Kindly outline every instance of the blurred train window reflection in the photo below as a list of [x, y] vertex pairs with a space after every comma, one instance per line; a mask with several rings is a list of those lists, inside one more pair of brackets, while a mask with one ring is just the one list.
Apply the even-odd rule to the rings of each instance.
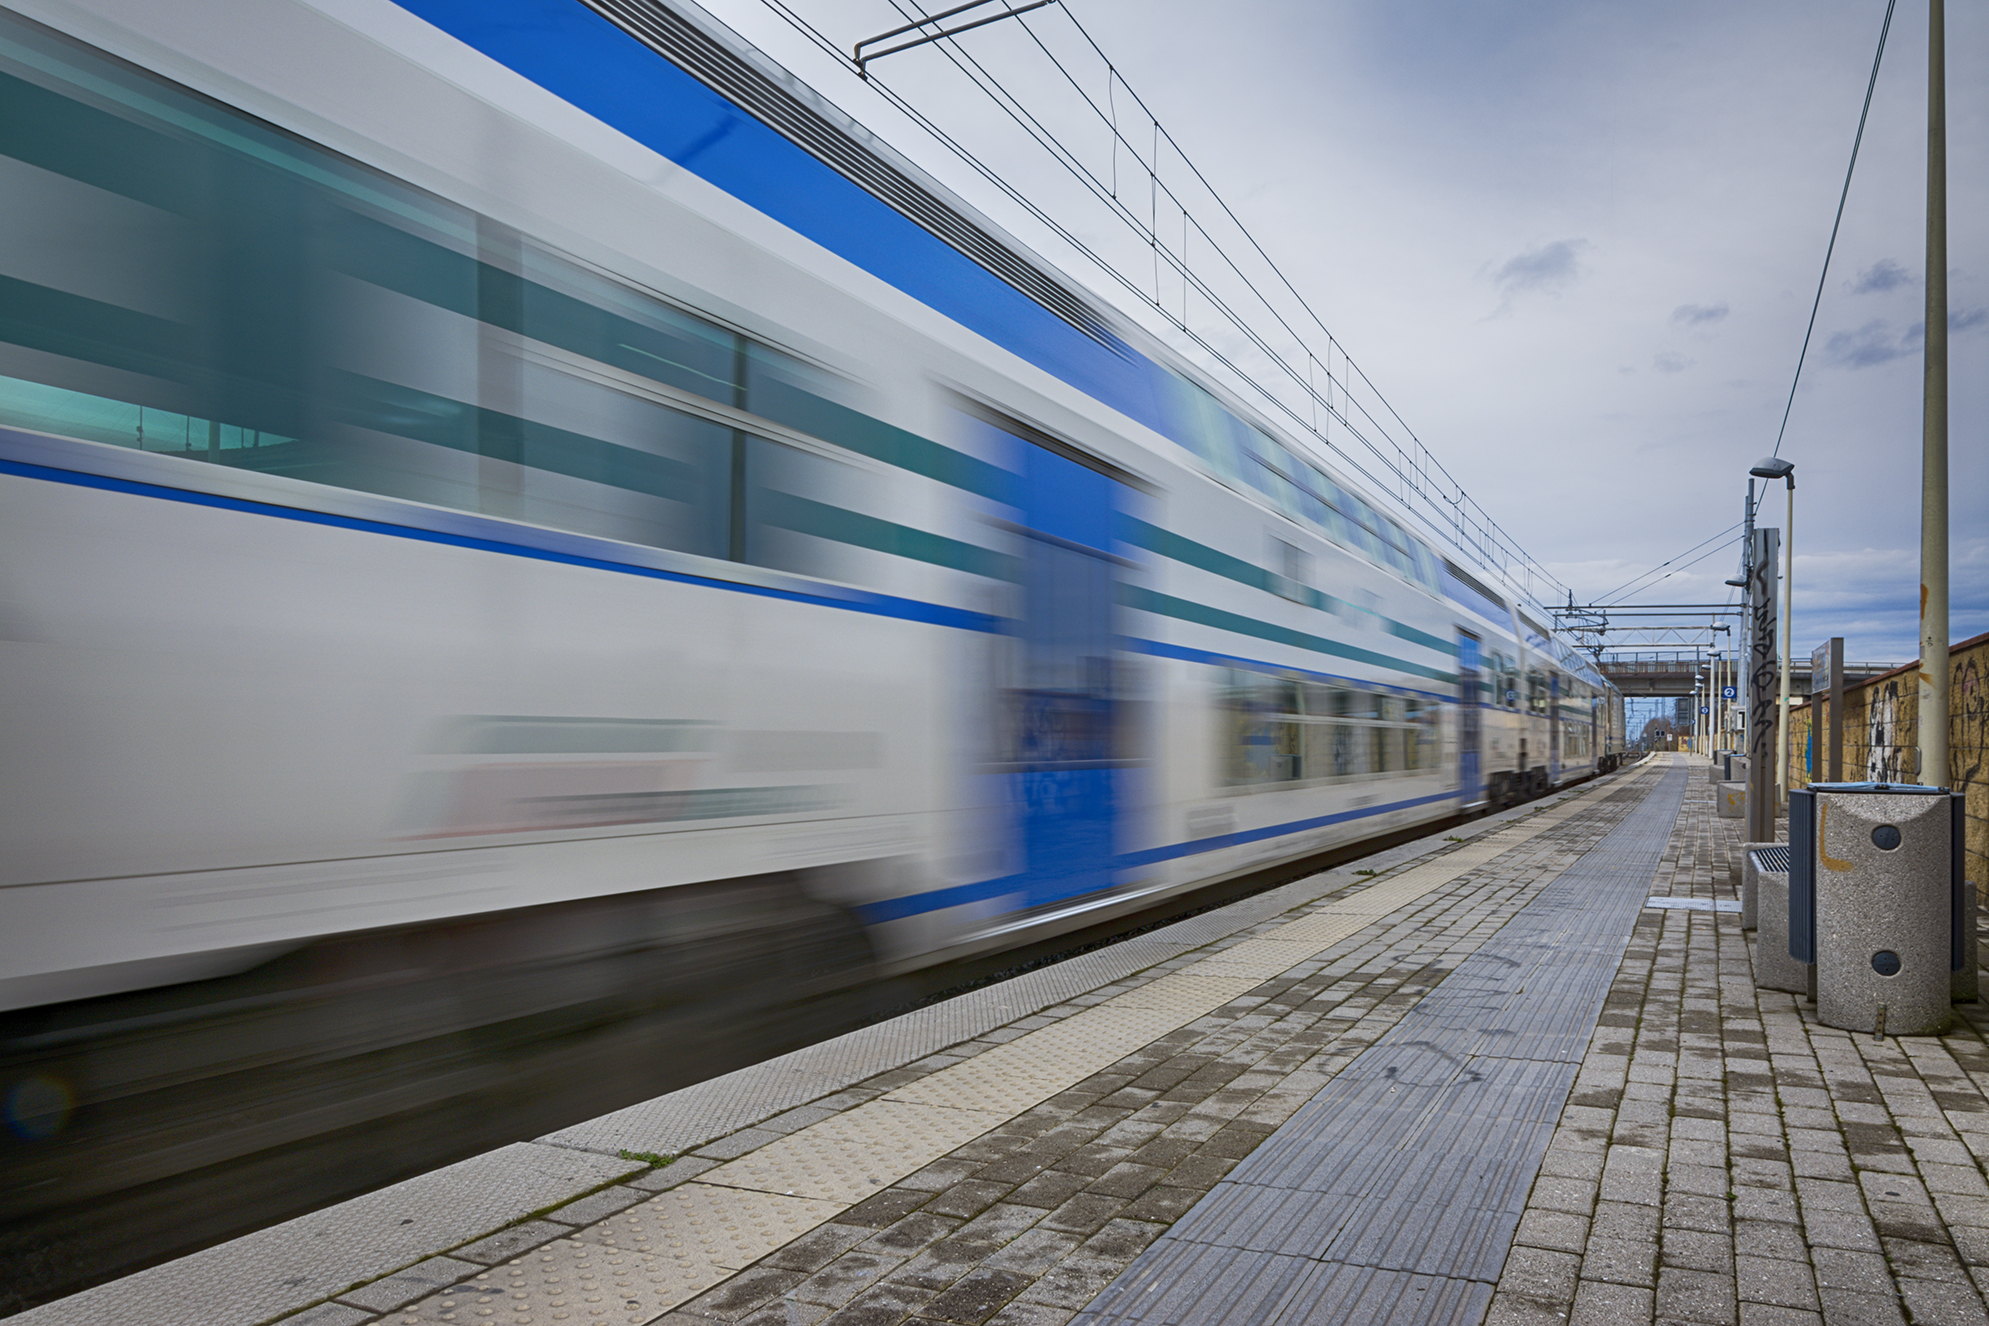
[[1220, 715], [1223, 784], [1239, 791], [1434, 769], [1437, 764], [1434, 728], [1439, 712], [1436, 702], [1347, 686], [1242, 669], [1229, 669], [1224, 677]]
[[8, 14], [0, 13], [0, 249], [8, 256], [0, 284], [0, 424], [473, 512], [602, 538], [858, 581], [878, 572], [851, 548], [991, 575], [1012, 575], [1009, 561], [976, 546], [864, 514], [863, 472], [755, 437], [736, 412], [758, 416], [954, 484], [986, 483], [971, 461], [841, 406], [832, 375], [480, 216]]

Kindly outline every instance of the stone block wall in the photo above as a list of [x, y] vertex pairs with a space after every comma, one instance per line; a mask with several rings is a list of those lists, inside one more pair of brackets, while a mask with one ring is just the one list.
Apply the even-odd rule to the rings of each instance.
[[[1950, 767], [1946, 780], [1920, 776], [1911, 768], [1918, 741], [1917, 714], [1918, 662], [1844, 688], [1843, 775], [1846, 781], [1942, 783], [1966, 791], [1968, 878], [1989, 893], [1989, 633], [1950, 646]], [[1827, 776], [1828, 700], [1820, 696], [1791, 707], [1789, 787], [1802, 787]]]

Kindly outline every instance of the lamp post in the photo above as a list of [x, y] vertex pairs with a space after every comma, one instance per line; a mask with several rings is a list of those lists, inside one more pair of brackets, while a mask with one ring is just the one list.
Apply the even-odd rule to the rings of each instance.
[[1786, 480], [1787, 511], [1783, 536], [1784, 558], [1783, 591], [1784, 600], [1781, 621], [1780, 674], [1777, 710], [1777, 765], [1774, 784], [1778, 805], [1786, 800], [1789, 724], [1793, 574], [1793, 520], [1794, 464], [1777, 456], [1764, 459], [1751, 468], [1749, 475], [1771, 481], [1778, 478]]
[[[1725, 580], [1725, 585], [1741, 591], [1743, 601], [1741, 637], [1734, 643], [1733, 683], [1739, 696], [1742, 683], [1742, 665], [1747, 656], [1747, 616], [1745, 610], [1745, 596], [1749, 585], [1745, 567], [1747, 554], [1744, 550], [1742, 574]], [[1752, 503], [1750, 482], [1750, 494], [1748, 526], [1751, 530]], [[1746, 710], [1740, 699], [1734, 702], [1741, 707], [1744, 728]], [[1751, 535], [1748, 542], [1751, 548]]]
[[[1733, 684], [1735, 669], [1723, 644], [1715, 653], [1716, 665], [1716, 697], [1712, 705], [1717, 721], [1717, 735], [1714, 745], [1715, 752], [1724, 747], [1729, 740], [1729, 702], [1726, 696], [1726, 689]], [[1730, 625], [1716, 624], [1710, 628], [1709, 634], [1730, 634]]]

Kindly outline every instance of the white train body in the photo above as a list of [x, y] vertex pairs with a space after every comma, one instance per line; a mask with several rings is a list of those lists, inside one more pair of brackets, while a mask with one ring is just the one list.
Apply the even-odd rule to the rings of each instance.
[[[9, 130], [5, 277], [21, 291], [0, 355], [0, 657], [4, 664], [0, 1007], [18, 1009], [217, 976], [324, 939], [786, 871], [862, 922], [886, 971], [1015, 943], [1218, 880], [1589, 775], [1606, 763], [1605, 684], [1502, 594], [1362, 503], [1313, 520], [1246, 472], [1268, 429], [978, 220], [978, 236], [895, 258], [819, 215], [874, 195], [742, 110], [719, 116], [719, 147], [686, 146], [634, 96], [586, 101], [496, 32], [514, 5], [391, 4], [386, 0], [18, 0], [0, 48], [19, 105], [60, 104], [83, 147]], [[578, 5], [574, 22], [525, 46], [609, 43], [693, 100], [702, 84]], [[688, 25], [839, 134], [850, 152], [918, 180], [704, 19]], [[738, 180], [725, 131], [796, 178]], [[1460, 692], [1460, 632], [1476, 638], [1478, 693]], [[1229, 442], [1185, 441], [1197, 412]], [[1177, 397], [1127, 413], [1156, 381]], [[1059, 373], [1066, 339], [1094, 357]]]

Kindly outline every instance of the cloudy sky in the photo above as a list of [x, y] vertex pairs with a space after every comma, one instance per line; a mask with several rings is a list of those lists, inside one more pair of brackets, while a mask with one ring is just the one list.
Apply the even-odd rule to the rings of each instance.
[[[1884, 10], [1883, 0], [1634, 4], [1314, 0], [1063, 0], [1420, 437], [1483, 506], [1583, 600], [1599, 597], [1739, 520], [1749, 464], [1771, 451], [1800, 348]], [[1796, 649], [1842, 633], [1852, 659], [1904, 660], [1916, 652], [1924, 246], [1926, 7], [1913, 0], [1899, 6], [1784, 453], [1798, 465]], [[1963, 4], [1948, 15], [1953, 639], [1989, 629], [1989, 12]], [[932, 47], [880, 63], [881, 77], [1097, 247], [1138, 255], [1062, 171]], [[709, 0], [712, 11], [1047, 256], [1102, 291], [1097, 271], [755, 0]], [[1099, 171], [1108, 171], [1110, 138], [1012, 21], [966, 37], [963, 45]], [[887, 0], [791, 0], [796, 11], [843, 46], [903, 21]], [[1723, 601], [1738, 545], [1655, 584], [1645, 601]], [[1090, 92], [1105, 96], [1103, 70], [1087, 70], [1075, 31], [1051, 7], [1029, 21]], [[1143, 197], [1144, 169], [1123, 153], [1116, 163], [1123, 198]], [[1130, 139], [1149, 131], [1118, 87], [1111, 105]], [[1187, 179], [1163, 149], [1163, 177]], [[1782, 523], [1779, 491], [1765, 523]]]

